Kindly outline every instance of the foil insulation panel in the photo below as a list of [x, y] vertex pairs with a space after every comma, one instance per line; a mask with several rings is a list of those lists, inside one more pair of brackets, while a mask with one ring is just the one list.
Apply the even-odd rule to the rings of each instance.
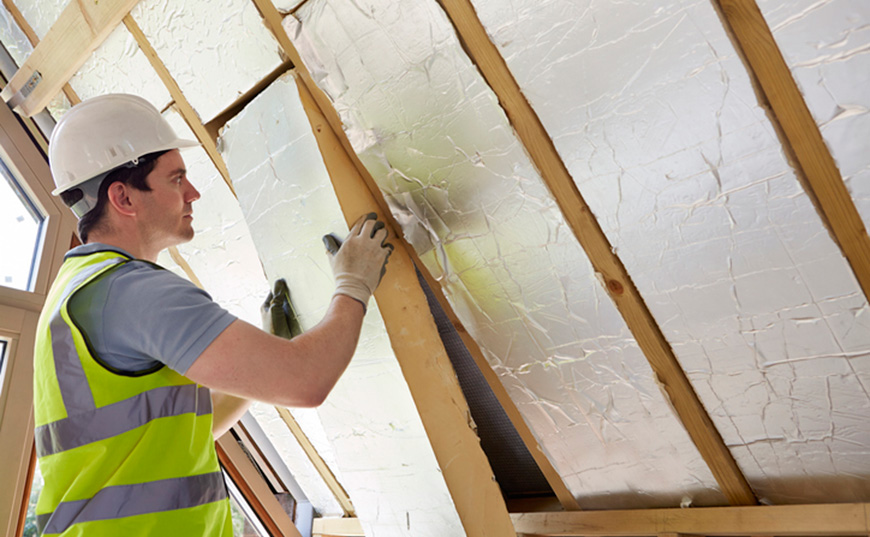
[[[342, 517], [344, 513], [341, 506], [320, 475], [315, 467], [275, 408], [267, 404], [256, 402], [249, 411], [275, 448], [282, 460], [291, 471], [292, 475], [311, 503], [317, 515], [321, 517]], [[343, 483], [343, 477], [335, 460], [334, 453], [316, 411], [312, 409], [289, 409], [305, 432], [307, 437], [340, 483]]]
[[14, 3], [38, 37], [42, 39], [54, 23], [67, 4], [69, 0], [16, 0]]
[[658, 387], [650, 368], [512, 130], [496, 98], [463, 51], [448, 20], [435, 1], [401, 2], [382, 0], [310, 0], [283, 23], [312, 75], [336, 106], [353, 147], [380, 187], [407, 239], [444, 290], [461, 322], [479, 345], [563, 479], [584, 508], [660, 507], [684, 504], [708, 505], [726, 503], [717, 485]]
[[[251, 234], [239, 204], [206, 152], [200, 146], [181, 151], [186, 166], [188, 178], [202, 197], [193, 203], [193, 226], [196, 234], [192, 240], [177, 247], [179, 254], [188, 264], [203, 286], [220, 305], [236, 316], [256, 326], [261, 326], [260, 307], [269, 289]], [[163, 114], [179, 137], [196, 140], [194, 135], [174, 105]]]
[[[408, 388], [395, 357], [377, 308], [369, 307], [355, 357], [323, 405], [316, 412], [333, 452], [342, 483], [350, 496], [367, 535], [449, 536], [465, 534]], [[321, 238], [328, 231], [344, 235], [347, 229], [291, 74], [283, 76], [260, 94], [224, 128], [221, 138], [222, 150], [269, 281], [285, 277], [303, 328], [310, 328], [324, 316], [335, 285]], [[301, 421], [307, 435], [312, 436], [312, 428]]]
[[862, 0], [798, 0], [786, 2], [781, 0], [760, 0], [758, 4], [790, 69], [851, 193], [866, 226], [870, 228], [870, 153], [867, 142], [870, 138], [870, 26], [870, 3]]
[[[864, 501], [870, 493], [870, 391], [870, 318], [865, 297], [783, 155], [781, 146], [710, 1], [617, 2], [472, 0], [482, 22], [547, 129], [580, 190], [634, 280], [732, 453], [762, 502], [795, 503]], [[854, 139], [848, 147], [862, 147], [866, 172], [866, 137]], [[857, 37], [863, 20], [841, 37]], [[827, 120], [838, 114], [828, 95]], [[866, 93], [866, 84], [849, 86], [848, 91]], [[832, 59], [825, 68], [848, 69]], [[820, 9], [837, 2], [811, 2]], [[851, 54], [865, 64], [866, 54]], [[861, 48], [850, 41], [842, 49]]]
[[171, 102], [171, 96], [163, 83], [139, 47], [135, 39], [122, 23], [106, 39], [85, 62], [68, 83], [82, 100], [108, 93], [131, 93], [144, 98], [150, 102], [159, 110], [163, 110]]
[[130, 12], [203, 122], [208, 122], [281, 64], [277, 42], [265, 26], [255, 5], [248, 0], [193, 1], [187, 0], [143, 0]]
[[21, 66], [33, 50], [33, 48], [26, 36], [7, 9], [0, 3], [0, 42], [10, 54], [18, 66]]

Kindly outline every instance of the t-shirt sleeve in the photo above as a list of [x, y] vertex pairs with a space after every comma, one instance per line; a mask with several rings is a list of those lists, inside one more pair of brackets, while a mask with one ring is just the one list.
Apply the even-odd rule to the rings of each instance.
[[101, 347], [113, 356], [129, 363], [161, 362], [183, 375], [199, 356], [236, 318], [213, 301], [209, 294], [186, 280], [167, 270], [162, 270], [140, 261], [131, 261], [120, 267], [104, 285], [105, 301], [101, 321]]

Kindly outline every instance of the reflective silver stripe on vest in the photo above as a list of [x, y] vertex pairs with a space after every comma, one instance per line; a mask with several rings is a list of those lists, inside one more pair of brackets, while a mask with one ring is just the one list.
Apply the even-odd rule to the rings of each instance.
[[155, 388], [124, 400], [46, 424], [35, 429], [35, 440], [38, 457], [50, 455], [112, 437], [137, 428], [155, 419], [193, 413], [199, 416], [213, 412], [209, 389], [193, 384], [178, 386], [167, 386]]
[[40, 533], [55, 534], [64, 532], [74, 524], [102, 520], [106, 520], [194, 507], [221, 500], [227, 497], [227, 490], [220, 471], [194, 476], [175, 478], [130, 485], [111, 486], [101, 489], [93, 498], [60, 503], [53, 513], [37, 515], [37, 526]]
[[125, 262], [126, 258], [113, 258], [92, 266], [76, 275], [64, 290], [56, 310], [52, 314], [50, 322], [51, 342], [56, 374], [63, 402], [68, 415], [90, 410], [95, 407], [93, 396], [75, 346], [70, 327], [61, 315], [61, 311], [70, 294], [90, 277], [107, 267]]

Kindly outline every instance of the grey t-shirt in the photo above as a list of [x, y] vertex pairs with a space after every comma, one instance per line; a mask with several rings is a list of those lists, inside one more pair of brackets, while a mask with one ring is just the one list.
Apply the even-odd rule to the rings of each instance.
[[[129, 373], [153, 370], [164, 364], [182, 375], [216, 337], [237, 318], [213, 302], [209, 294], [170, 271], [161, 269], [146, 261], [134, 259], [85, 286], [70, 298], [69, 311], [74, 323], [82, 330], [96, 359], [112, 370]], [[131, 258], [130, 254], [114, 247], [94, 243], [77, 247], [66, 255], [83, 255], [99, 251], [112, 250]]]

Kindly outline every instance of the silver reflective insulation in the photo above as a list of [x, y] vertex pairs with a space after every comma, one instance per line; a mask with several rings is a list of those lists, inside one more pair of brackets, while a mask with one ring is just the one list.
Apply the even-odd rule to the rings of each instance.
[[131, 14], [179, 86], [182, 92], [204, 122], [208, 122], [281, 64], [277, 42], [264, 25], [254, 3], [249, 0], [143, 0], [134, 7]]
[[60, 14], [68, 3], [68, 0], [16, 0], [14, 3], [38, 37], [42, 39], [57, 19]]
[[[336, 470], [352, 500], [367, 535], [426, 536], [463, 536], [462, 527], [415, 405], [395, 357], [375, 303], [370, 304], [356, 353], [348, 368], [327, 399], [316, 411], [336, 462]], [[221, 136], [221, 146], [247, 222], [269, 281], [285, 277], [303, 328], [309, 329], [323, 317], [335, 286], [321, 237], [330, 231], [342, 236], [348, 231], [301, 102], [292, 75], [285, 75], [265, 90], [227, 124]], [[305, 430], [316, 441], [310, 424]]]
[[[201, 198], [193, 203], [193, 226], [196, 234], [191, 241], [177, 246], [178, 252], [187, 262], [204, 287], [220, 305], [236, 316], [256, 326], [261, 324], [259, 309], [269, 289], [252, 237], [237, 200], [205, 151], [200, 146], [181, 151], [187, 171], [188, 178], [200, 194]], [[185, 139], [197, 139], [174, 106], [163, 113], [177, 135]]]
[[82, 100], [109, 93], [128, 93], [140, 96], [152, 103], [158, 110], [162, 110], [172, 101], [171, 96], [133, 37], [124, 25], [120, 24], [94, 52], [85, 62], [68, 83]]
[[27, 38], [5, 6], [0, 5], [0, 42], [12, 57], [18, 66], [21, 66], [33, 50], [32, 46]]
[[[784, 503], [863, 501], [870, 492], [870, 391], [870, 315], [864, 295], [785, 159], [780, 144], [710, 1], [595, 1], [472, 0], [479, 17], [550, 134], [582, 193], [645, 299], [736, 460], [762, 501]], [[855, 31], [836, 34], [849, 42], [811, 39], [819, 61], [832, 47], [865, 52], [851, 55], [866, 66], [866, 46], [851, 41], [862, 23], [853, 19]], [[814, 93], [824, 94], [837, 88], [866, 95], [866, 87], [815, 73], [810, 79]], [[786, 11], [791, 15], [813, 4], [821, 13], [837, 2], [807, 2]], [[851, 69], [830, 57], [821, 67], [824, 73]], [[866, 134], [847, 145], [862, 148], [866, 173]], [[828, 120], [838, 113], [826, 94]], [[807, 28], [821, 23], [816, 18], [805, 20]], [[867, 69], [856, 76], [866, 81]]]
[[[312, 504], [317, 515], [321, 517], [342, 517], [344, 513], [339, 503], [324, 481], [315, 467], [275, 408], [267, 404], [256, 402], [249, 411], [272, 443], [282, 460], [292, 472], [293, 477]], [[340, 483], [344, 482], [339, 466], [336, 462], [333, 451], [316, 411], [312, 409], [291, 409], [292, 413], [309, 440]]]
[[726, 503], [717, 485], [657, 385], [652, 372], [512, 130], [491, 91], [463, 51], [447, 19], [435, 1], [400, 2], [383, 0], [308, 0], [293, 17], [285, 17], [285, 27], [316, 81], [334, 102], [351, 143], [381, 189], [405, 235], [431, 273], [440, 281], [452, 306], [508, 390], [549, 458], [583, 508], [660, 507], [687, 504], [705, 505]]
[[865, 0], [760, 0], [758, 4], [790, 69], [851, 193], [866, 226], [870, 226], [870, 152], [867, 147], [870, 136], [870, 32], [870, 4]]

